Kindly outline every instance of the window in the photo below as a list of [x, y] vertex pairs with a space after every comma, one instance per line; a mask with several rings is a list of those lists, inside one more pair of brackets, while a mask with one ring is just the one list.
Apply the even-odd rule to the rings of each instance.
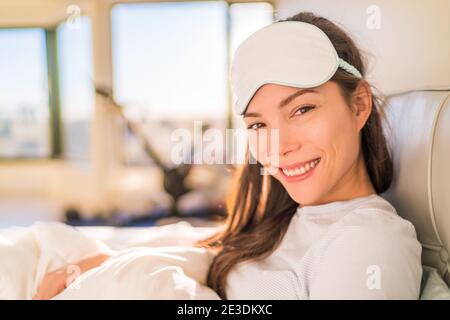
[[22, 29], [0, 29], [0, 143], [0, 158], [35, 158], [48, 157], [51, 153], [49, 115], [49, 106], [46, 53], [46, 35], [44, 29], [34, 28], [24, 28]]
[[[256, 29], [272, 22], [273, 18], [273, 7], [267, 3], [256, 3], [228, 5], [225, 1], [197, 1], [193, 2], [180, 2], [119, 4], [113, 7], [112, 14], [113, 69], [114, 77], [114, 94], [116, 101], [125, 108], [125, 112], [145, 123], [145, 128], [149, 138], [158, 135], [158, 139], [151, 139], [151, 143], [165, 161], [169, 161], [171, 144], [170, 133], [176, 128], [185, 128], [192, 132], [194, 128], [193, 121], [200, 121], [209, 128], [226, 129], [229, 112], [229, 95], [228, 78], [229, 52], [234, 48], [248, 35]], [[124, 146], [124, 159], [126, 163], [145, 163], [149, 160], [136, 140], [131, 136], [126, 134]]]
[[58, 61], [61, 118], [63, 125], [63, 138], [64, 154], [66, 158], [74, 160], [85, 160], [89, 158], [90, 144], [91, 121], [94, 108], [94, 90], [92, 68], [93, 70], [92, 55], [92, 45], [90, 21], [88, 17], [82, 17], [74, 24], [62, 23], [57, 29]]
[[44, 158], [63, 155], [69, 158], [88, 158], [90, 131], [90, 121], [93, 109], [92, 53], [90, 23], [88, 17], [82, 17], [74, 27], [63, 23], [56, 29], [46, 30], [39, 28], [0, 29], [0, 158]]

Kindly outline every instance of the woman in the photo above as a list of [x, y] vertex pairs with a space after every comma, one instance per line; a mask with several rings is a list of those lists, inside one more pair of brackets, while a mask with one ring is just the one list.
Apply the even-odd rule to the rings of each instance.
[[[412, 224], [398, 216], [394, 208], [378, 195], [388, 189], [392, 179], [393, 166], [382, 131], [380, 115], [381, 107], [364, 78], [365, 68], [360, 53], [351, 39], [344, 31], [328, 20], [310, 13], [301, 13], [283, 21], [279, 21], [253, 34], [237, 50], [233, 62], [231, 79], [236, 97], [236, 111], [242, 115], [249, 132], [278, 129], [278, 151], [258, 134], [250, 135], [248, 159], [253, 156], [258, 163], [244, 165], [238, 172], [234, 194], [229, 203], [230, 210], [226, 230], [199, 244], [217, 249], [218, 253], [209, 270], [208, 284], [224, 299], [415, 299], [419, 297], [421, 274], [421, 247]], [[271, 168], [270, 175], [261, 175], [260, 170], [265, 167]], [[273, 155], [278, 156], [278, 166], [271, 165]], [[267, 145], [266, 150], [259, 150], [258, 145]]]
[[[229, 203], [229, 215], [223, 231], [197, 244], [217, 252], [208, 272], [208, 285], [225, 299], [418, 299], [421, 276], [421, 247], [412, 224], [398, 216], [394, 208], [378, 194], [387, 190], [391, 182], [393, 167], [381, 126], [381, 105], [364, 79], [365, 69], [359, 50], [346, 33], [330, 21], [310, 13], [300, 13], [288, 19], [277, 22], [256, 32], [237, 49], [233, 63], [231, 78], [236, 98], [236, 112], [242, 115], [250, 136], [246, 163], [237, 170], [236, 181]], [[50, 298], [65, 288], [67, 278], [62, 271], [47, 275], [37, 293], [36, 298]], [[79, 263], [83, 272], [101, 264], [108, 256], [99, 256]], [[278, 141], [265, 141], [260, 131], [278, 129]], [[251, 156], [256, 160], [256, 164], [249, 164]], [[261, 169], [267, 169], [268, 175], [261, 174]]]

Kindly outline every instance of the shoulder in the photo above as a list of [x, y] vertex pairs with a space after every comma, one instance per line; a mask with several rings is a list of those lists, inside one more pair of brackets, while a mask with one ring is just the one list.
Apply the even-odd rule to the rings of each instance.
[[396, 265], [394, 264], [402, 265], [404, 261], [420, 261], [421, 251], [421, 244], [417, 239], [417, 235], [414, 227], [412, 223], [398, 215], [395, 209], [389, 202], [378, 196], [371, 199], [371, 200], [356, 207], [343, 217], [332, 231], [323, 239], [321, 249], [321, 256], [333, 259], [333, 255], [345, 255], [353, 261], [364, 261], [364, 259], [385, 264]]
[[[374, 199], [373, 203], [365, 203], [349, 212], [327, 236], [321, 240], [317, 247], [315, 268], [311, 286], [313, 296], [362, 299], [367, 298], [415, 298], [418, 294], [422, 270], [421, 265], [421, 246], [417, 239], [415, 229], [410, 222], [398, 216], [393, 207], [386, 200]], [[377, 273], [380, 278], [379, 289], [371, 290], [368, 285], [371, 273]]]
[[376, 196], [362, 203], [355, 207], [342, 218], [336, 226], [342, 232], [340, 232], [343, 237], [348, 236], [360, 236], [364, 234], [368, 237], [374, 237], [374, 239], [382, 235], [384, 237], [391, 236], [395, 238], [404, 238], [417, 241], [417, 235], [413, 224], [409, 221], [399, 216], [395, 208], [386, 200], [380, 196]]

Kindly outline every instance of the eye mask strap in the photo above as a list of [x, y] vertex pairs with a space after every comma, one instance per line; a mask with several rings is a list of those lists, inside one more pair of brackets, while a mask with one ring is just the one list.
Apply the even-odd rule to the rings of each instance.
[[362, 76], [360, 72], [352, 65], [348, 63], [344, 60], [340, 58], [339, 57], [339, 62], [338, 66], [342, 69], [353, 75], [358, 78], [362, 78]]

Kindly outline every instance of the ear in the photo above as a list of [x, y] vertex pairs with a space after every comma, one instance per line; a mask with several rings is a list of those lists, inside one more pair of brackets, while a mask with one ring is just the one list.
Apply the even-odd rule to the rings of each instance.
[[352, 95], [352, 103], [356, 115], [357, 125], [359, 130], [363, 128], [372, 111], [372, 94], [371, 89], [369, 85], [365, 80], [361, 80], [358, 85], [355, 91]]

